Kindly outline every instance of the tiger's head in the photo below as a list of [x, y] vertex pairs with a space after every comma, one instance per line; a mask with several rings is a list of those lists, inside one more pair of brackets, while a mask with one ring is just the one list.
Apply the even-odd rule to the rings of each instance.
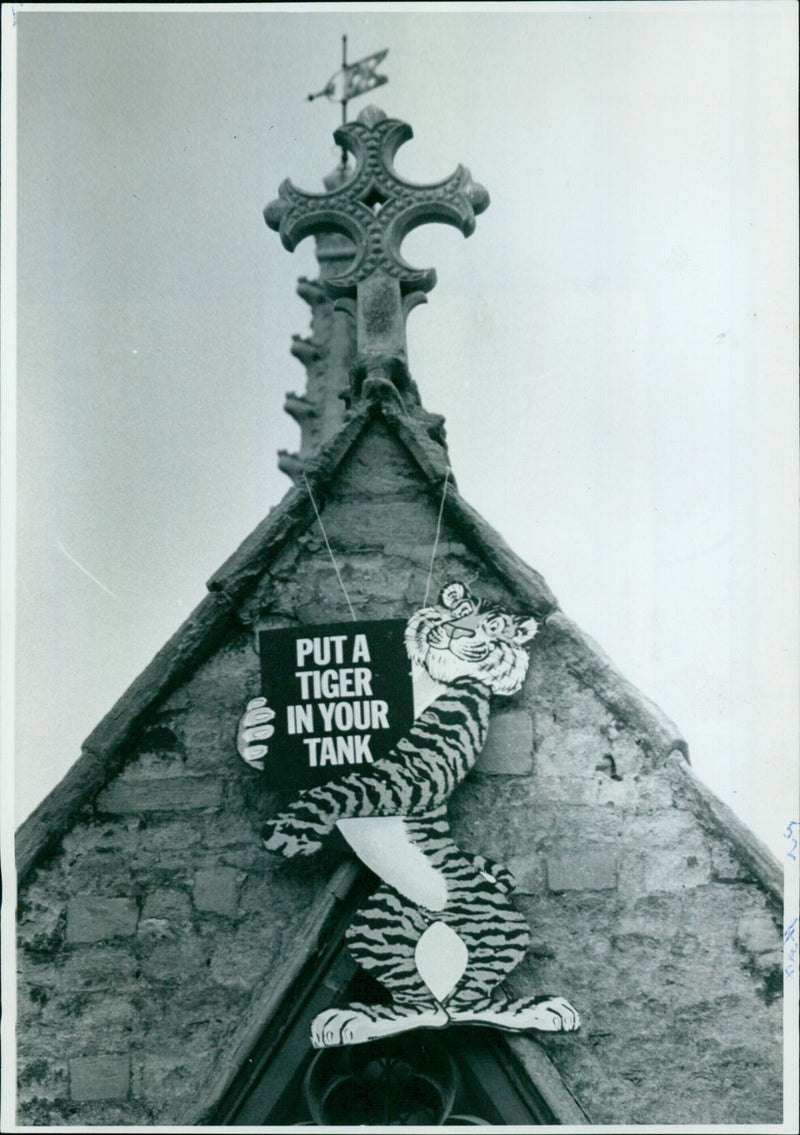
[[419, 609], [409, 620], [405, 633], [406, 648], [411, 661], [421, 665], [435, 681], [448, 685], [461, 676], [471, 676], [481, 680], [494, 694], [511, 695], [520, 688], [527, 673], [529, 657], [524, 645], [536, 635], [537, 623], [533, 617], [519, 617], [492, 607], [473, 596], [465, 584], [457, 581], [446, 584], [441, 591], [436, 605]]

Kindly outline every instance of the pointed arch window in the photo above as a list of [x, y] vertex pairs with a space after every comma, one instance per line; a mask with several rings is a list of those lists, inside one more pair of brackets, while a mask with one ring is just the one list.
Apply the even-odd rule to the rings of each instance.
[[453, 1026], [438, 1030], [417, 1030], [385, 1040], [341, 1048], [314, 1050], [309, 1042], [312, 1017], [330, 1005], [352, 1001], [375, 1003], [388, 999], [384, 989], [354, 963], [344, 945], [343, 934], [351, 915], [342, 909], [339, 925], [330, 927], [326, 943], [300, 974], [211, 1117], [213, 1125], [246, 1126], [324, 1126], [554, 1125], [560, 1122], [507, 1046], [501, 1031], [481, 1027]]

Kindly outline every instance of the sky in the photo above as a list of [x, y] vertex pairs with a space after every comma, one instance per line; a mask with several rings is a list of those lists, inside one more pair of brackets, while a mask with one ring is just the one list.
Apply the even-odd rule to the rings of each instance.
[[337, 105], [305, 99], [337, 70], [344, 33], [351, 61], [386, 47], [388, 83], [371, 100], [415, 129], [395, 161], [400, 175], [423, 183], [444, 178], [461, 162], [490, 190], [491, 204], [469, 241], [447, 226], [427, 225], [408, 236], [402, 253], [416, 267], [436, 266], [440, 283], [408, 322], [409, 363], [426, 407], [446, 416], [451, 461], [462, 494], [548, 582], [567, 614], [595, 639], [624, 675], [676, 721], [688, 741], [695, 772], [784, 860], [797, 804], [796, 6], [791, 2], [734, 3], [447, 6], [214, 9], [81, 11], [17, 5], [17, 237], [16, 496], [9, 506], [16, 536], [15, 788], [19, 823], [76, 761], [84, 738], [204, 595], [205, 582], [290, 487], [275, 465], [278, 448], [297, 449], [299, 429], [281, 410], [285, 391], [303, 389], [304, 369], [289, 355], [290, 335], [308, 333], [309, 309], [294, 291], [297, 276], [317, 274], [311, 240], [289, 256], [261, 216], [285, 176], [313, 191], [336, 162]]

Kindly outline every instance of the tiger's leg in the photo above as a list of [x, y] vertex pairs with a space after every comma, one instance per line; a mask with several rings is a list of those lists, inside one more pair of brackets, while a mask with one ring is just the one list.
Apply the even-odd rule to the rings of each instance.
[[442, 916], [466, 945], [469, 959], [464, 974], [447, 1000], [448, 1011], [453, 1015], [490, 1002], [492, 992], [513, 970], [524, 956], [530, 940], [530, 934], [527, 922], [501, 890], [481, 878], [480, 885], [466, 895], [454, 894]]
[[354, 959], [390, 992], [394, 1004], [429, 1009], [435, 1004], [432, 994], [420, 977], [415, 964], [415, 945], [427, 928], [429, 919], [422, 910], [400, 895], [391, 886], [383, 885], [371, 897], [369, 901], [357, 914], [346, 934], [348, 947]]
[[388, 885], [382, 885], [360, 911], [346, 933], [346, 940], [351, 954], [362, 967], [388, 989], [392, 997], [392, 1006], [353, 1004], [342, 1009], [328, 1009], [317, 1015], [312, 1023], [311, 1036], [313, 1046], [318, 1048], [360, 1043], [417, 1028], [441, 1027], [447, 1023], [448, 1017], [423, 981], [416, 968], [414, 947], [429, 925], [429, 917]]
[[468, 948], [469, 962], [461, 979], [444, 1004], [452, 1023], [476, 1023], [514, 1031], [576, 1031], [580, 1026], [580, 1019], [574, 1008], [563, 998], [549, 994], [512, 1000], [503, 994], [492, 992], [513, 970], [525, 954], [530, 938], [527, 921], [514, 907], [501, 888], [488, 883], [485, 874], [481, 871], [482, 887], [462, 899], [455, 894], [444, 916]]

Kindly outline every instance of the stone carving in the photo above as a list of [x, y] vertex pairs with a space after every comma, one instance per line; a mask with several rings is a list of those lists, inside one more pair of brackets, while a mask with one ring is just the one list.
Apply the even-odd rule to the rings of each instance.
[[460, 164], [451, 176], [429, 187], [409, 183], [395, 173], [392, 162], [399, 147], [414, 135], [409, 125], [399, 120], [387, 118], [381, 110], [369, 106], [353, 121], [335, 131], [334, 140], [355, 157], [355, 168], [342, 183], [322, 194], [304, 192], [287, 180], [280, 185], [278, 198], [267, 206], [263, 214], [269, 227], [279, 232], [284, 246], [292, 252], [300, 241], [311, 234], [342, 233], [352, 241], [356, 255], [328, 273], [324, 281], [327, 291], [356, 316], [358, 363], [362, 371], [394, 383], [397, 361], [406, 366], [405, 317], [437, 283], [435, 269], [415, 269], [400, 256], [401, 242], [410, 231], [427, 222], [443, 222], [457, 227], [468, 237], [475, 229], [475, 218], [489, 206], [488, 191], [473, 181], [468, 170]]

